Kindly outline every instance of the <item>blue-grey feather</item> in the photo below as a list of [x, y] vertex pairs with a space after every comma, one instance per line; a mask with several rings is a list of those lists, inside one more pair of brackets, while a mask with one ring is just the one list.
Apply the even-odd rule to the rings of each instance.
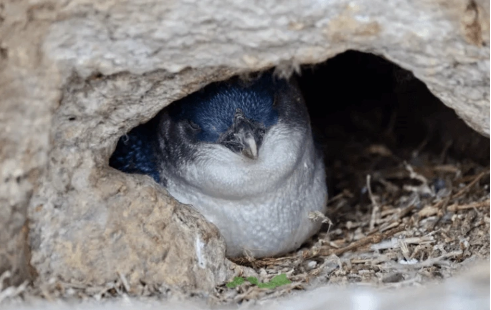
[[156, 130], [154, 122], [150, 122], [139, 126], [130, 131], [128, 134], [120, 138], [115, 151], [110, 159], [110, 166], [123, 172], [130, 173], [146, 174], [152, 177], [158, 183], [160, 179], [157, 167], [157, 162], [154, 144], [155, 142]]

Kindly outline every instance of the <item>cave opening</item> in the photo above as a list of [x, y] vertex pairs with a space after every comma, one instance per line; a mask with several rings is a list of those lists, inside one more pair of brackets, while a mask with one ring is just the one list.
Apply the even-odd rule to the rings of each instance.
[[[442, 200], [447, 205], [461, 196], [454, 194], [469, 181], [477, 180], [477, 192], [465, 196], [468, 201], [483, 200], [489, 191], [489, 179], [477, 177], [489, 170], [489, 139], [472, 130], [449, 108], [430, 92], [426, 85], [410, 72], [377, 55], [350, 50], [319, 64], [302, 66], [300, 72], [295, 74], [294, 78], [305, 100], [309, 114], [316, 144], [323, 149], [329, 196], [327, 212], [328, 222], [334, 224], [334, 231], [327, 224], [303, 246], [304, 250], [321, 241], [325, 243], [330, 240], [339, 247], [374, 233], [409, 225], [413, 228], [427, 231], [452, 224], [448, 217], [428, 217], [421, 222], [413, 219], [427, 205], [438, 205]], [[152, 120], [133, 129], [147, 137], [151, 136], [156, 120]], [[237, 259], [236, 263], [250, 265], [248, 261]], [[124, 143], [128, 138], [123, 136], [118, 143]], [[109, 164], [114, 167], [114, 153]], [[325, 253], [338, 253], [330, 248]], [[395, 221], [391, 219], [395, 214], [400, 214]]]

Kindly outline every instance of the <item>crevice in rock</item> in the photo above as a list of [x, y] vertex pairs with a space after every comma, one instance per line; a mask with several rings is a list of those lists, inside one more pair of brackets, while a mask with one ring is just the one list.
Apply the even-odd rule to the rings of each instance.
[[[489, 140], [469, 128], [457, 115], [430, 92], [424, 83], [419, 80], [410, 72], [383, 58], [372, 54], [353, 51], [347, 51], [319, 64], [304, 66], [294, 78], [304, 96], [310, 115], [316, 142], [324, 151], [330, 198], [348, 192], [353, 196], [349, 205], [356, 205], [358, 214], [366, 214], [370, 212], [366, 187], [366, 175], [374, 175], [373, 184], [374, 190], [383, 191], [384, 179], [377, 179], [378, 175], [383, 174], [385, 178], [390, 169], [404, 169], [404, 162], [417, 169], [435, 165], [444, 165], [458, 162], [464, 174], [472, 174], [465, 162], [475, 162], [482, 166], [489, 162], [489, 147]], [[335, 225], [342, 225], [347, 220], [341, 213], [348, 211], [330, 208], [327, 215], [334, 220]], [[448, 180], [434, 176], [429, 184], [436, 192], [445, 187]], [[153, 128], [154, 117], [146, 123], [131, 129], [147, 131]], [[400, 185], [397, 177], [393, 179], [388, 180], [401, 188], [414, 181], [405, 178]], [[304, 247], [308, 247], [320, 237], [314, 236]], [[325, 227], [321, 229], [320, 236], [329, 230]], [[249, 77], [257, 76], [253, 72]], [[233, 261], [242, 264], [240, 260]]]

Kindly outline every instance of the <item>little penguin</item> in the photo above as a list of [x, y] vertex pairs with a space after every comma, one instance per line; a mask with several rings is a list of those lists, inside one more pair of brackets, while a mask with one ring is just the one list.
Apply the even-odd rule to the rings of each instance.
[[319, 230], [321, 223], [308, 218], [313, 211], [326, 212], [327, 190], [322, 152], [314, 142], [309, 115], [301, 94], [294, 81], [278, 78], [267, 72], [257, 78], [247, 81], [237, 77], [225, 82], [214, 83], [166, 107], [147, 123], [137, 127], [121, 138], [110, 160], [110, 166], [124, 172], [146, 174], [166, 188], [171, 196], [184, 204], [189, 204], [218, 228], [226, 243], [227, 257], [251, 256], [257, 258], [281, 255], [294, 250]]

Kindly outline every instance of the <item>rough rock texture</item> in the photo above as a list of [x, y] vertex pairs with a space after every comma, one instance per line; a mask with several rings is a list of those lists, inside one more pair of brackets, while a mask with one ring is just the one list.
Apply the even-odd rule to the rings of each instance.
[[[207, 290], [226, 278], [228, 262], [224, 257], [224, 245], [216, 230], [193, 211], [170, 198], [147, 177], [128, 176], [107, 167], [108, 158], [119, 137], [133, 127], [149, 119], [163, 107], [210, 82], [227, 78], [232, 75], [276, 66], [279, 73], [288, 74], [303, 64], [319, 63], [349, 48], [381, 55], [414, 73], [447, 105], [455, 110], [475, 130], [489, 137], [489, 3], [482, 1], [443, 0], [355, 1], [334, 0], [284, 1], [132, 1], [48, 0], [28, 1], [0, 0], [0, 226], [0, 272], [7, 268], [17, 269], [21, 278], [38, 274], [42, 281], [54, 276], [73, 281], [106, 282], [124, 273], [132, 285], [140, 280], [150, 283], [166, 283], [191, 289]], [[26, 247], [26, 240], [30, 240], [31, 254]]]
[[[171, 102], [188, 87], [190, 80], [199, 86], [204, 75], [188, 70], [177, 75], [161, 72], [140, 76], [128, 74], [118, 74], [105, 78], [92, 77], [85, 80], [75, 77], [69, 78], [59, 107], [52, 118], [51, 141], [45, 178], [32, 199], [30, 204], [32, 264], [42, 275], [54, 273], [63, 279], [83, 283], [102, 284], [120, 274], [124, 274], [132, 288], [142, 282], [149, 283], [164, 283], [189, 290], [206, 290], [225, 280], [227, 275], [224, 244], [216, 228], [187, 206], [179, 205], [177, 201], [169, 197], [164, 189], [147, 176], [130, 176], [108, 167], [107, 163], [119, 136], [140, 120], [153, 115], [160, 109], [162, 101]], [[163, 82], [173, 80], [171, 85]]]

